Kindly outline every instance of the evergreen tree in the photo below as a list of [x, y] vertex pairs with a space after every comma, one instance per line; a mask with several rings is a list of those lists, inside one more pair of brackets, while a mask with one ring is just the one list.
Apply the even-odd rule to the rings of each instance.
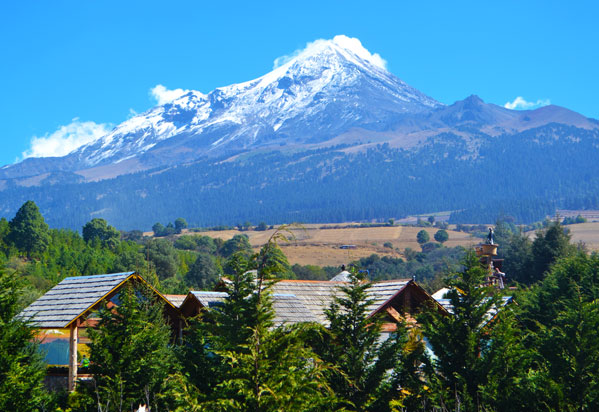
[[[341, 296], [336, 297], [332, 305], [325, 313], [330, 324], [329, 332], [317, 350], [323, 359], [335, 365], [338, 373], [330, 375], [330, 385], [340, 400], [337, 408], [360, 411], [390, 411], [392, 402], [404, 406], [413, 402], [422, 387], [417, 375], [416, 366], [422, 361], [418, 359], [422, 352], [422, 343], [412, 342], [408, 346], [408, 336], [404, 324], [398, 324], [396, 332], [381, 343], [381, 333], [382, 319], [369, 317], [368, 307], [373, 303], [367, 294], [371, 284], [364, 282], [364, 275], [354, 272], [351, 276], [351, 284], [341, 288]], [[399, 392], [398, 388], [404, 388], [404, 393]], [[407, 398], [406, 393], [412, 395]]]
[[32, 201], [26, 201], [17, 212], [15, 216], [10, 222], [10, 227], [9, 240], [14, 244], [17, 249], [26, 253], [28, 258], [32, 256], [39, 256], [48, 246], [50, 239], [49, 232], [49, 228], [39, 210], [36, 204]]
[[186, 283], [196, 290], [208, 290], [213, 288], [218, 281], [219, 277], [218, 269], [212, 257], [205, 253], [199, 253], [195, 261], [185, 276]]
[[554, 262], [560, 258], [572, 255], [576, 250], [574, 246], [570, 244], [570, 236], [566, 229], [557, 220], [550, 223], [546, 229], [537, 232], [537, 236], [532, 244], [532, 252], [533, 256], [531, 276], [528, 283], [532, 283], [542, 279], [547, 271]]
[[596, 300], [599, 295], [599, 256], [580, 253], [574, 256], [560, 260], [553, 266], [545, 279], [529, 291], [519, 296], [519, 317], [526, 330], [526, 346], [535, 351], [537, 362], [535, 373], [545, 380], [541, 381], [543, 392], [536, 397], [545, 404], [548, 410], [596, 410], [599, 406], [599, 384], [597, 380], [599, 373], [599, 336], [596, 331], [599, 326], [599, 307]]
[[[155, 300], [150, 291], [143, 288], [136, 288], [132, 285], [126, 285], [118, 294], [118, 305], [115, 309], [105, 305], [99, 312], [100, 321], [96, 329], [89, 329], [90, 368], [94, 381], [94, 393], [89, 395], [94, 397], [97, 403], [97, 408], [108, 411], [131, 410], [139, 404], [147, 404], [153, 410], [172, 408], [176, 403], [179, 381], [177, 377], [179, 367], [172, 346], [171, 330], [163, 315], [163, 305]], [[81, 391], [86, 392], [86, 386], [80, 385]]]
[[452, 409], [476, 410], [479, 397], [479, 386], [485, 385], [487, 376], [480, 350], [489, 345], [490, 335], [484, 326], [488, 323], [488, 312], [497, 305], [498, 298], [492, 294], [492, 288], [481, 286], [485, 281], [486, 272], [475, 255], [471, 253], [464, 258], [464, 272], [453, 274], [447, 281], [448, 292], [446, 296], [450, 301], [453, 311], [448, 317], [434, 307], [424, 312], [419, 318], [424, 334], [430, 345], [435, 356], [430, 362], [429, 381], [439, 404], [445, 405]]
[[[309, 326], [276, 327], [273, 323], [274, 314], [268, 280], [278, 270], [266, 258], [273, 243], [269, 243], [249, 261], [241, 254], [235, 255], [231, 266], [236, 269], [228, 290], [228, 296], [222, 308], [207, 312], [204, 316], [205, 322], [190, 339], [196, 343], [203, 343], [203, 349], [192, 354], [194, 365], [186, 366], [187, 372], [196, 386], [208, 392], [199, 396], [201, 407], [206, 410], [219, 411], [329, 411], [334, 403], [325, 379], [328, 368], [308, 346], [305, 337], [311, 330]], [[210, 369], [204, 373], [209, 382], [198, 382], [207, 379], [199, 374], [197, 364]], [[250, 269], [257, 270], [257, 279], [253, 275]]]
[[278, 279], [289, 279], [295, 277], [288, 260], [286, 256], [281, 249], [277, 245], [273, 245], [273, 247], [269, 249], [268, 254], [264, 257], [267, 261], [267, 266], [272, 268], [276, 268], [277, 272], [273, 275]]
[[18, 302], [22, 289], [17, 277], [0, 270], [0, 410], [20, 412], [41, 411], [49, 399], [42, 383], [46, 373], [46, 365], [43, 360], [43, 356], [39, 350], [38, 345], [34, 340], [35, 330], [23, 320], [15, 317], [18, 312]]

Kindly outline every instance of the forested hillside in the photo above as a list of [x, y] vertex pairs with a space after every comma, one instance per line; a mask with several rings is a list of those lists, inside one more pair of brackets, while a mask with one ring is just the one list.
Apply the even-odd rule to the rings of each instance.
[[536, 221], [554, 213], [556, 208], [581, 209], [599, 207], [599, 165], [596, 161], [599, 132], [552, 124], [518, 133], [493, 137], [480, 134], [475, 147], [456, 134], [446, 133], [430, 139], [427, 144], [413, 150], [395, 149], [387, 145], [379, 145], [362, 152], [353, 152], [342, 146], [305, 152], [271, 152], [241, 156], [232, 161], [205, 161], [159, 170], [155, 173], [124, 175], [114, 179], [92, 183], [52, 184], [30, 187], [17, 186], [14, 181], [7, 181], [0, 193], [3, 215], [9, 219], [26, 200], [33, 199], [53, 226], [66, 227], [77, 230], [94, 217], [102, 217], [123, 230], [139, 229], [148, 230], [155, 221], [171, 221], [182, 216], [193, 226], [233, 225], [243, 221], [279, 223], [292, 222], [336, 222], [394, 218], [437, 210], [454, 210], [450, 221], [466, 223], [492, 222], [501, 213], [515, 217], [521, 223]]

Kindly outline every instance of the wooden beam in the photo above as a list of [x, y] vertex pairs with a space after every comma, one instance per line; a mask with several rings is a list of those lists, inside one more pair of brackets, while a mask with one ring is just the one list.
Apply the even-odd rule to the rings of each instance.
[[386, 308], [387, 313], [392, 317], [395, 321], [400, 322], [403, 320], [402, 317], [398, 311], [393, 308], [393, 307], [390, 306]]
[[68, 389], [70, 393], [75, 390], [77, 375], [78, 360], [77, 357], [78, 330], [77, 322], [74, 322], [71, 326], [70, 330], [69, 351], [69, 361], [68, 384]]

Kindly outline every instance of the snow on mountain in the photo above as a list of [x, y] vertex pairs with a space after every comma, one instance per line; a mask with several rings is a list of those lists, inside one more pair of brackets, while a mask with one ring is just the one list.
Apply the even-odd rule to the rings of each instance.
[[143, 154], [170, 139], [176, 138], [172, 145], [191, 147], [197, 155], [207, 155], [277, 144], [314, 142], [320, 139], [327, 139], [356, 126], [382, 130], [403, 114], [425, 112], [442, 105], [438, 102], [406, 84], [384, 68], [384, 60], [376, 54], [372, 54], [362, 46], [359, 40], [345, 36], [337, 36], [331, 40], [317, 40], [269, 73], [257, 79], [216, 89], [207, 95], [192, 91], [170, 102], [127, 120], [101, 139], [80, 148], [70, 155], [81, 168], [118, 162]]

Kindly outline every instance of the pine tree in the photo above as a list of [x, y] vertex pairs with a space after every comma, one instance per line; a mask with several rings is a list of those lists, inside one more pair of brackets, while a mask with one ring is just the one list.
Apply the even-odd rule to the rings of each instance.
[[198, 255], [195, 261], [185, 276], [186, 283], [190, 286], [194, 288], [194, 290], [208, 290], [213, 288], [217, 282], [219, 273], [216, 265], [212, 257], [208, 254], [201, 252]]
[[[326, 312], [327, 319], [330, 323], [329, 332], [319, 346], [318, 351], [322, 358], [336, 366], [338, 373], [330, 375], [330, 384], [340, 401], [336, 407], [359, 411], [383, 411], [390, 410], [392, 402], [402, 405], [411, 403], [416, 397], [421, 387], [415, 367], [421, 362], [417, 359], [422, 353], [422, 344], [412, 341], [408, 346], [408, 334], [403, 324], [398, 324], [396, 332], [383, 342], [381, 342], [382, 319], [378, 318], [369, 318], [369, 313], [367, 309], [372, 302], [368, 295], [370, 284], [365, 282], [364, 275], [354, 271], [351, 276], [351, 284], [340, 288], [340, 293]], [[404, 389], [403, 395], [398, 388]], [[406, 394], [412, 395], [409, 400]]]
[[[90, 371], [93, 375], [94, 383], [94, 392], [91, 396], [95, 398], [98, 408], [109, 411], [128, 410], [139, 404], [147, 404], [154, 410], [172, 407], [175, 402], [178, 382], [178, 366], [172, 346], [171, 330], [164, 318], [162, 303], [156, 302], [149, 291], [142, 287], [136, 288], [132, 285], [127, 285], [118, 293], [118, 307], [110, 309], [107, 305], [99, 311], [100, 321], [96, 329], [89, 329], [90, 345]], [[86, 390], [85, 386], [79, 385], [82, 391]]]
[[451, 275], [447, 281], [448, 292], [446, 296], [450, 301], [453, 312], [447, 317], [436, 308], [429, 309], [419, 317], [419, 322], [435, 356], [430, 360], [429, 381], [437, 397], [436, 402], [448, 406], [450, 410], [456, 407], [474, 411], [479, 400], [479, 385], [484, 385], [487, 379], [487, 375], [481, 355], [481, 349], [488, 346], [490, 338], [485, 326], [488, 321], [488, 312], [498, 304], [498, 298], [493, 295], [491, 288], [481, 286], [485, 281], [486, 272], [475, 255], [471, 252], [464, 260], [465, 271]]
[[[204, 314], [204, 327], [198, 328], [190, 339], [194, 342], [204, 341], [204, 349], [193, 358], [196, 363], [187, 372], [197, 386], [207, 392], [200, 396], [202, 409], [216, 411], [329, 411], [334, 402], [325, 378], [329, 368], [307, 345], [306, 338], [313, 330], [310, 326], [274, 326], [273, 321], [274, 315], [269, 280], [276, 272], [276, 266], [268, 258], [274, 243], [272, 237], [270, 242], [248, 261], [242, 253], [236, 254], [230, 267], [235, 269], [231, 284], [228, 288], [228, 296], [222, 308]], [[210, 368], [204, 374], [209, 376], [210, 384], [198, 383], [197, 364]], [[257, 271], [256, 278], [249, 270]]]
[[539, 378], [538, 386], [542, 389], [536, 397], [552, 410], [595, 410], [599, 408], [599, 383], [596, 378], [599, 374], [599, 306], [597, 302], [599, 295], [599, 256], [580, 253], [574, 256], [562, 259], [554, 264], [543, 281], [519, 297], [519, 310], [518, 315], [526, 331], [526, 346], [535, 352], [537, 361], [534, 371]]
[[46, 372], [46, 365], [37, 344], [34, 340], [35, 330], [25, 321], [15, 317], [18, 312], [18, 301], [21, 291], [21, 286], [16, 276], [7, 273], [1, 269], [0, 274], [0, 410], [5, 411], [25, 412], [41, 410], [49, 399], [48, 395], [44, 389], [43, 382]]
[[50, 239], [49, 228], [39, 210], [36, 204], [32, 201], [26, 201], [17, 212], [15, 216], [10, 222], [10, 227], [9, 240], [14, 244], [17, 249], [26, 253], [28, 258], [35, 256], [39, 256], [48, 246]]
[[572, 255], [576, 250], [574, 246], [570, 244], [570, 236], [566, 229], [557, 220], [550, 223], [548, 227], [544, 230], [537, 232], [537, 236], [532, 244], [532, 251], [533, 255], [532, 268], [530, 275], [529, 283], [533, 283], [544, 278], [546, 270], [549, 270], [550, 266], [560, 258]]

